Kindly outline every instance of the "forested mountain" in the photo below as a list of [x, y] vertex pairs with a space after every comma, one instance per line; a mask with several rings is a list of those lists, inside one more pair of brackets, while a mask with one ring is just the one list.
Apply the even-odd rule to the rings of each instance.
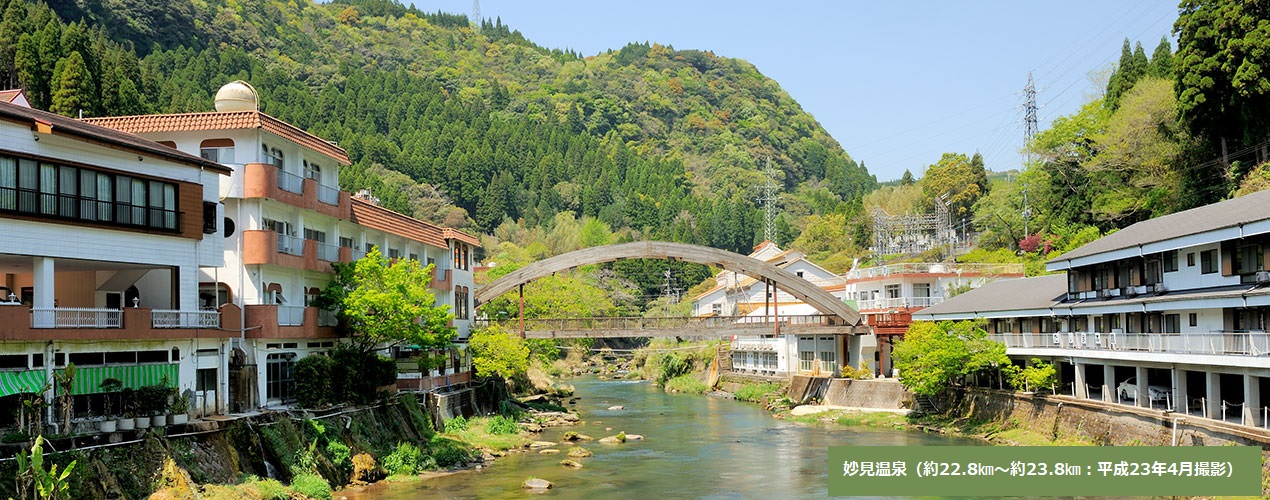
[[245, 79], [261, 90], [262, 110], [341, 144], [355, 163], [341, 174], [345, 189], [372, 188], [386, 206], [440, 222], [488, 232], [507, 222], [527, 228], [552, 226], [558, 213], [599, 220], [616, 230], [628, 228], [644, 237], [693, 242], [744, 252], [762, 235], [756, 204], [762, 161], [770, 156], [791, 207], [782, 222], [786, 242], [798, 235], [802, 216], [825, 212], [858, 213], [859, 201], [877, 182], [777, 85], [746, 61], [641, 42], [591, 57], [537, 46], [497, 20], [474, 27], [465, 16], [424, 13], [389, 0], [357, 0], [320, 4], [307, 0], [245, 2], [176, 0], [159, 4], [138, 0], [0, 0], [0, 83], [24, 87], [35, 106], [65, 114], [90, 116], [211, 110], [214, 91], [229, 80]]

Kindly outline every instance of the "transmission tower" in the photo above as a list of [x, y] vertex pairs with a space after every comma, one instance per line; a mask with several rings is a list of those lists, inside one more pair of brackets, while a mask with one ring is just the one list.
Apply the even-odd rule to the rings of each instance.
[[472, 10], [472, 21], [474, 25], [476, 30], [479, 32], [481, 28], [482, 21], [479, 0], [474, 0]]
[[670, 269], [666, 269], [663, 273], [664, 281], [662, 287], [662, 297], [666, 299], [668, 304], [678, 304], [681, 299], [682, 288], [678, 287], [672, 271]]
[[[1036, 90], [1031, 72], [1029, 72], [1027, 83], [1024, 89], [1024, 102], [1023, 107], [1024, 113], [1025, 143], [1029, 143], [1035, 136], [1038, 132], [1038, 122], [1037, 113]], [[1027, 163], [1030, 163], [1030, 153], [1028, 153], [1026, 159]]]
[[762, 194], [759, 200], [764, 206], [765, 221], [764, 232], [765, 239], [779, 245], [776, 234], [777, 207], [778, 193], [779, 188], [775, 182], [776, 172], [772, 167], [770, 161], [770, 156], [766, 161], [766, 165], [764, 169], [764, 174], [766, 181], [762, 188]]

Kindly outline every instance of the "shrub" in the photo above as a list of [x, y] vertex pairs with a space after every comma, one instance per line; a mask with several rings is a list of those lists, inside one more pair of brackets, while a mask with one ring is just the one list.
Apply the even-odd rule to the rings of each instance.
[[391, 475], [412, 475], [418, 472], [422, 460], [423, 452], [412, 443], [399, 443], [394, 452], [383, 458], [382, 463], [383, 468]]
[[461, 442], [453, 439], [445, 438], [441, 436], [436, 436], [429, 442], [429, 450], [431, 457], [435, 460], [435, 464], [442, 467], [460, 464], [467, 462], [475, 458], [476, 452]]
[[294, 476], [291, 485], [292, 490], [308, 497], [320, 500], [332, 500], [332, 489], [328, 481], [318, 474], [312, 473], [304, 473]]
[[351, 458], [351, 451], [348, 446], [338, 441], [330, 441], [326, 447], [327, 453], [331, 461], [334, 465], [347, 472], [352, 467]]
[[692, 368], [692, 361], [690, 356], [679, 352], [666, 352], [657, 356], [657, 366], [660, 372], [657, 377], [657, 384], [665, 386], [669, 380], [682, 376], [690, 372]]
[[747, 384], [738, 389], [733, 395], [739, 400], [751, 402], [760, 402], [764, 395], [778, 393], [781, 387], [778, 383], [758, 383], [756, 384]]
[[458, 416], [444, 422], [444, 432], [449, 433], [455, 433], [468, 430], [469, 426], [467, 419], [462, 416]]
[[312, 355], [299, 360], [295, 365], [294, 375], [297, 403], [306, 408], [313, 408], [336, 402], [332, 400], [331, 376], [335, 361], [326, 356]]
[[487, 433], [496, 435], [517, 434], [520, 432], [520, 427], [514, 419], [499, 415], [492, 418], [487, 425]]
[[664, 389], [669, 392], [676, 392], [692, 394], [703, 394], [709, 390], [708, 386], [694, 375], [689, 373], [677, 377], [669, 380], [664, 384]]
[[262, 479], [251, 476], [246, 483], [247, 486], [255, 489], [259, 496], [264, 500], [289, 500], [291, 496], [290, 490], [284, 485], [278, 481], [273, 479]]

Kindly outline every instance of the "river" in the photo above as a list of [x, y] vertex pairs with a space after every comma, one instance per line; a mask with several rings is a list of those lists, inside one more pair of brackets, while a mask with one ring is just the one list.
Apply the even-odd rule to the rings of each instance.
[[[578, 459], [585, 467], [573, 470], [559, 465], [571, 444], [560, 445], [561, 454], [511, 453], [482, 469], [416, 482], [381, 483], [348, 498], [403, 499], [430, 498], [523, 498], [529, 494], [520, 486], [529, 476], [546, 479], [556, 484], [546, 495], [557, 498], [635, 498], [649, 500], [680, 498], [824, 498], [827, 494], [827, 446], [897, 446], [966, 445], [974, 442], [911, 431], [877, 430], [829, 425], [806, 425], [778, 420], [758, 406], [728, 399], [667, 393], [647, 382], [578, 379], [574, 383], [579, 400], [577, 407], [585, 424], [545, 430], [537, 439], [556, 442], [569, 430], [597, 438], [622, 432], [645, 435], [647, 439], [618, 445], [603, 445], [593, 441], [580, 443], [595, 456]], [[625, 409], [608, 410], [619, 405]]]

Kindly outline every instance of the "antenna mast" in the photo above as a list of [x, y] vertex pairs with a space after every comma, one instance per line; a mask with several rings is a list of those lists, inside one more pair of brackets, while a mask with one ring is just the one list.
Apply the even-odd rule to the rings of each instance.
[[775, 182], [776, 172], [772, 167], [770, 161], [770, 157], [767, 157], [764, 170], [764, 174], [766, 181], [762, 188], [762, 194], [759, 200], [764, 206], [765, 223], [764, 230], [764, 235], [766, 240], [779, 244], [776, 240], [776, 227], [777, 211], [776, 202], [778, 199], [778, 187]]

